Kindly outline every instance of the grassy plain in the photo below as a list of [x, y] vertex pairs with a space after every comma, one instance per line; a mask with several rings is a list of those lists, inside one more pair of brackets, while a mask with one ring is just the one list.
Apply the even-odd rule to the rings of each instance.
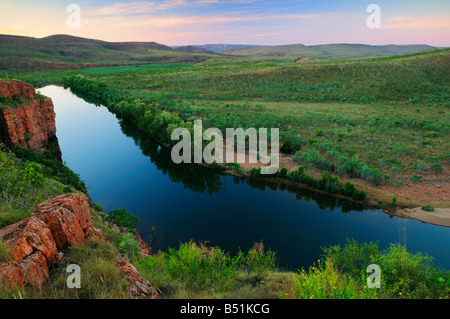
[[[109, 67], [21, 74], [20, 78], [36, 85], [61, 84], [64, 78], [79, 74], [90, 80], [101, 82], [125, 96], [146, 101], [157, 99], [160, 111], [175, 113], [186, 122], [201, 118], [205, 127], [217, 127], [222, 130], [228, 127], [279, 127], [282, 143], [295, 141], [296, 146], [283, 156], [293, 170], [303, 164], [311, 175], [320, 176], [324, 170], [339, 175], [342, 181], [349, 180], [368, 193], [369, 203], [390, 206], [416, 207], [426, 204], [438, 207], [448, 207], [450, 143], [449, 133], [450, 49], [390, 57], [313, 61], [309, 63], [297, 63], [298, 59], [265, 57], [212, 57], [201, 63], [180, 63]], [[167, 107], [163, 101], [176, 101]]]

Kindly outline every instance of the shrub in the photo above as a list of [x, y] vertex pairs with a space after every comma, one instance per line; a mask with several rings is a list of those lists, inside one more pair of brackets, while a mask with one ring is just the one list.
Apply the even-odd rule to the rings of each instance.
[[105, 218], [105, 220], [114, 224], [118, 226], [122, 230], [126, 228], [131, 229], [135, 229], [137, 226], [138, 221], [139, 223], [139, 217], [134, 215], [135, 214], [129, 214], [127, 210], [125, 209], [118, 209], [111, 211]]
[[294, 154], [298, 151], [301, 150], [303, 143], [298, 139], [293, 138], [289, 138], [284, 142], [280, 148], [280, 152], [288, 154]]
[[252, 271], [255, 275], [255, 281], [260, 282], [268, 271], [273, 271], [276, 267], [276, 253], [270, 250], [266, 251], [265, 252], [263, 242], [254, 243], [254, 245], [248, 252], [245, 256], [242, 261], [249, 275]]
[[93, 207], [96, 212], [104, 212], [104, 210], [102, 206], [100, 204], [94, 203]]
[[165, 267], [171, 278], [177, 279], [186, 286], [196, 290], [208, 289], [211, 288], [218, 291], [223, 291], [231, 288], [234, 284], [233, 278], [235, 277], [238, 265], [240, 261], [240, 256], [232, 258], [219, 248], [205, 246], [205, 245], [192, 242], [181, 244], [177, 250], [170, 248], [165, 256]]
[[252, 177], [257, 177], [261, 175], [261, 169], [259, 168], [253, 168], [247, 173]]
[[286, 178], [287, 176], [288, 171], [286, 167], [282, 167], [278, 173], [278, 176], [281, 178]]
[[357, 201], [365, 201], [366, 199], [366, 193], [363, 191], [361, 191], [355, 190], [352, 195], [352, 198]]
[[441, 164], [437, 163], [435, 163], [430, 167], [430, 171], [435, 174], [438, 175], [436, 174], [442, 173], [443, 169]]
[[436, 209], [432, 206], [427, 204], [427, 205], [422, 206], [421, 210], [422, 208], [422, 210], [430, 212], [435, 210]]
[[387, 249], [380, 251], [377, 244], [372, 243], [358, 244], [357, 241], [348, 239], [346, 245], [342, 248], [340, 245], [322, 249], [325, 253], [323, 260], [333, 260], [336, 268], [340, 270], [342, 274], [347, 275], [364, 286], [367, 275], [365, 271], [368, 265], [373, 264], [380, 266], [381, 272], [381, 289], [368, 289], [377, 294], [373, 297], [390, 299], [405, 298], [416, 298], [420, 299], [425, 298], [448, 298], [449, 287], [442, 283], [448, 275], [442, 270], [434, 266], [431, 257], [418, 253], [412, 254], [408, 252], [405, 247], [397, 244], [391, 244]]
[[354, 279], [340, 272], [332, 259], [328, 258], [323, 263], [319, 263], [318, 267], [313, 266], [309, 268], [309, 272], [301, 270], [299, 274], [293, 274], [293, 282], [294, 280], [292, 291], [294, 298], [301, 299], [360, 299], [375, 298], [375, 291], [368, 289], [362, 289]]
[[438, 132], [433, 131], [429, 131], [425, 133], [425, 137], [429, 137], [434, 138], [438, 137], [439, 133], [438, 135]]
[[73, 188], [72, 190], [71, 186], [67, 186], [63, 188], [63, 192], [66, 193], [71, 193], [73, 192]]
[[129, 259], [133, 262], [139, 254], [140, 250], [140, 248], [138, 244], [135, 239], [134, 235], [132, 233], [128, 233], [121, 237], [119, 244], [118, 245], [119, 252], [126, 254]]
[[349, 197], [352, 197], [354, 192], [356, 191], [356, 189], [353, 183], [347, 181], [344, 187], [341, 191], [342, 194]]
[[416, 171], [420, 171], [424, 170], [427, 166], [427, 164], [426, 163], [418, 162], [419, 161], [415, 162], [415, 163], [414, 167]]

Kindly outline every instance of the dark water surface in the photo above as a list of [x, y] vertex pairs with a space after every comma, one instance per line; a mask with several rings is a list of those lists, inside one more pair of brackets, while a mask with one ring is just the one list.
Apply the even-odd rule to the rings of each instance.
[[[409, 251], [426, 253], [434, 257], [436, 264], [450, 269], [450, 228], [426, 224], [418, 221], [389, 216], [378, 210], [366, 209], [351, 203], [307, 191], [220, 175], [208, 169], [195, 165], [176, 165], [171, 161], [170, 152], [131, 127], [119, 122], [105, 107], [97, 107], [72, 94], [70, 90], [54, 86], [48, 86], [38, 90], [43, 94], [52, 98], [55, 106], [57, 133], [64, 162], [85, 181], [92, 199], [103, 206], [107, 212], [117, 208], [124, 208], [140, 217], [139, 229], [146, 240], [153, 238], [152, 247], [156, 250], [176, 246], [191, 239], [207, 241], [228, 251], [247, 250], [256, 241], [262, 240], [266, 247], [277, 252], [281, 266], [290, 268], [309, 267], [321, 254], [321, 247], [345, 243], [347, 238], [353, 238], [361, 242], [377, 241], [382, 249], [392, 242], [406, 245]], [[152, 226], [157, 226], [156, 232], [152, 233]]]

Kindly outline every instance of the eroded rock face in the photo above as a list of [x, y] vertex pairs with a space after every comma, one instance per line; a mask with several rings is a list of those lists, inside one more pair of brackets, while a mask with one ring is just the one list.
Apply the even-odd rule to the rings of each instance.
[[[36, 206], [32, 216], [0, 230], [0, 240], [6, 243], [9, 247], [10, 261], [0, 263], [0, 287], [19, 287], [28, 284], [38, 289], [49, 280], [49, 268], [61, 261], [60, 252], [64, 251], [93, 237], [104, 239], [102, 233], [94, 227], [90, 215], [90, 207], [86, 194], [77, 194], [69, 195], [65, 194], [41, 203]], [[124, 278], [128, 281], [127, 291], [129, 299], [161, 299], [157, 291], [153, 288], [148, 280], [140, 275], [134, 266], [126, 261], [119, 261], [115, 264], [120, 270]], [[145, 254], [150, 252], [142, 248]]]
[[157, 291], [153, 288], [148, 280], [140, 275], [134, 266], [129, 263], [125, 261], [119, 261], [115, 264], [120, 270], [123, 276], [127, 279], [130, 284], [127, 288], [128, 297], [131, 299], [161, 299]]
[[4, 228], [0, 230], [0, 238], [9, 245], [9, 253], [12, 259], [18, 262], [23, 260], [35, 251], [40, 251], [50, 263], [55, 263], [59, 261], [59, 257], [55, 242], [50, 231], [43, 221], [35, 217], [28, 217], [17, 223]]
[[29, 284], [36, 288], [40, 288], [49, 278], [49, 267], [61, 261], [59, 252], [83, 242], [87, 239], [93, 237], [103, 238], [101, 232], [94, 228], [90, 216], [89, 206], [86, 196], [81, 194], [73, 195], [62, 195], [37, 205], [32, 216], [0, 230], [0, 240], [8, 244], [11, 261], [0, 264], [0, 285], [12, 287]]
[[65, 250], [83, 242], [90, 237], [102, 237], [101, 233], [93, 227], [92, 221], [90, 215], [90, 208], [86, 196], [81, 194], [68, 195], [64, 194], [47, 201], [41, 203], [36, 206], [33, 215], [43, 221], [51, 231], [57, 247], [60, 250]]
[[41, 152], [45, 151], [45, 146], [51, 141], [56, 139], [56, 128], [54, 107], [51, 99], [46, 97], [45, 98], [37, 96], [33, 85], [20, 81], [0, 81], [0, 96], [9, 101], [13, 101], [19, 98], [23, 101], [18, 106], [14, 107], [0, 108], [0, 143], [3, 143], [9, 147], [19, 146], [23, 148], [27, 148], [37, 152]]
[[8, 98], [12, 100], [15, 96], [13, 95], [22, 96], [25, 98], [34, 98], [36, 94], [36, 92], [34, 86], [28, 83], [22, 81], [12, 80], [3, 80], [5, 81], [0, 81], [0, 96], [3, 96]]

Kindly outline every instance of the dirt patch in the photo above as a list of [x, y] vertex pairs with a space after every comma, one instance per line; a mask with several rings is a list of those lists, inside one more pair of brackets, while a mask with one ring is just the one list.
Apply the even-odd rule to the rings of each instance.
[[402, 217], [410, 218], [422, 221], [428, 223], [448, 227], [450, 227], [450, 208], [437, 208], [432, 212], [425, 211], [418, 207], [417, 208], [400, 210], [394, 213], [396, 215]]

